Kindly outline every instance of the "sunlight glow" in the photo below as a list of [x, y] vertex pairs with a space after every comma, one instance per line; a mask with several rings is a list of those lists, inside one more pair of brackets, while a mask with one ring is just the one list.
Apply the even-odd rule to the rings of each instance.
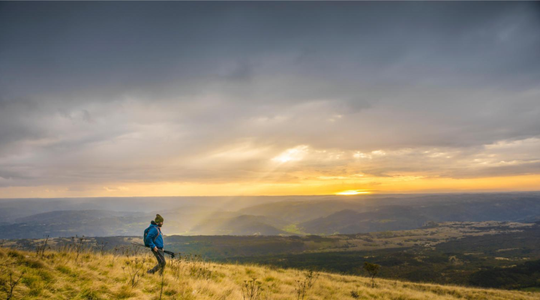
[[272, 160], [277, 162], [284, 163], [291, 161], [298, 161], [302, 160], [307, 153], [309, 147], [305, 145], [300, 145], [293, 148], [287, 150], [282, 153], [278, 156], [274, 157]]
[[371, 194], [371, 192], [359, 190], [347, 190], [345, 191], [344, 191], [336, 193], [336, 195], [354, 195], [367, 194]]
[[[540, 176], [535, 174], [527, 175], [496, 177], [468, 178], [464, 179], [419, 177], [410, 176], [388, 177], [374, 177], [370, 176], [356, 177], [349, 179], [337, 179], [319, 178], [315, 174], [305, 173], [306, 178], [292, 182], [284, 181], [275, 183], [275, 169], [269, 169], [267, 173], [262, 173], [248, 180], [239, 180], [227, 182], [185, 182], [179, 181], [139, 183], [132, 183], [120, 181], [111, 183], [105, 186], [100, 184], [75, 186], [71, 188], [57, 185], [46, 185], [29, 188], [25, 187], [0, 187], [0, 198], [26, 198], [33, 197], [40, 198], [79, 197], [145, 197], [194, 196], [229, 196], [326, 195], [334, 194], [343, 196], [360, 197], [371, 194], [396, 193], [431, 193], [468, 192], [538, 191]], [[359, 185], [365, 189], [356, 189]]]

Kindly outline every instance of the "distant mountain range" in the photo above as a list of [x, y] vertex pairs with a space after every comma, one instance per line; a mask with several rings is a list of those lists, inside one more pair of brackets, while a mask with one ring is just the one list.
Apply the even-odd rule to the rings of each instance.
[[39, 199], [22, 199], [0, 200], [0, 239], [41, 238], [46, 235], [53, 237], [64, 237], [77, 235], [94, 236], [140, 236], [143, 230], [155, 216], [156, 212], [165, 217], [164, 233], [170, 235], [243, 235], [348, 234], [411, 229], [418, 228], [428, 221], [440, 222], [451, 221], [509, 221], [534, 222], [540, 220], [540, 193], [493, 193], [489, 194], [388, 195], [369, 195], [346, 197], [342, 196], [286, 197], [239, 197], [235, 198], [215, 197], [186, 198], [182, 197], [155, 198]]

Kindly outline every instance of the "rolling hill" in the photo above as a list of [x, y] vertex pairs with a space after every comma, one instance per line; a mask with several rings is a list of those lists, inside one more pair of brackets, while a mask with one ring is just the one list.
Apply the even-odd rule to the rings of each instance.
[[139, 253], [135, 250], [126, 252], [121, 256], [109, 254], [98, 254], [74, 249], [58, 252], [47, 251], [42, 254], [0, 248], [1, 267], [0, 278], [0, 297], [10, 299], [194, 299], [248, 299], [252, 300], [273, 299], [311, 299], [315, 300], [330, 299], [342, 300], [353, 299], [409, 300], [415, 299], [450, 300], [454, 299], [527, 300], [538, 299], [538, 293], [475, 288], [415, 283], [392, 280], [376, 279], [373, 287], [370, 278], [358, 276], [347, 276], [320, 272], [310, 273], [292, 269], [271, 268], [252, 265], [222, 264], [204, 262], [195, 257], [185, 257], [181, 260], [168, 260], [168, 265], [163, 275], [149, 275], [144, 272], [154, 265], [155, 261], [147, 254]]
[[428, 221], [441, 222], [471, 222], [494, 221], [533, 222], [540, 218], [540, 193], [494, 193], [494, 194], [368, 195], [347, 198], [335, 196], [299, 197], [253, 197], [233, 199], [225, 197], [193, 198], [172, 197], [163, 199], [147, 198], [103, 199], [92, 201], [83, 199], [67, 200], [51, 199], [29, 200], [0, 200], [0, 239], [41, 238], [46, 235], [57, 237], [79, 235], [92, 236], [139, 235], [156, 213], [162, 214], [166, 219], [165, 234], [190, 235], [253, 235], [351, 234], [391, 230], [404, 230], [418, 228]]

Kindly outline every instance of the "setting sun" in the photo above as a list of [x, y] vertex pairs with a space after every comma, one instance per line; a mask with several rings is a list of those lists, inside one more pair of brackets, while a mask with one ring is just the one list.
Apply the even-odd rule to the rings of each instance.
[[347, 190], [345, 191], [344, 191], [336, 193], [336, 195], [354, 195], [367, 194], [371, 194], [371, 192], [358, 190]]

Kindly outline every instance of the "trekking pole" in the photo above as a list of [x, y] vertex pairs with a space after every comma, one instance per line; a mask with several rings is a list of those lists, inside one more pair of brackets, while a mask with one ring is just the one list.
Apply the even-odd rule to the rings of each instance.
[[175, 253], [171, 251], [163, 250], [163, 252], [171, 256], [172, 259], [176, 258], [175, 257]]
[[[171, 251], [163, 250], [164, 253], [169, 255], [174, 259], [176, 255], [175, 253]], [[132, 243], [132, 245], [140, 246], [141, 247], [148, 248], [148, 247], [142, 244], [138, 243]]]

